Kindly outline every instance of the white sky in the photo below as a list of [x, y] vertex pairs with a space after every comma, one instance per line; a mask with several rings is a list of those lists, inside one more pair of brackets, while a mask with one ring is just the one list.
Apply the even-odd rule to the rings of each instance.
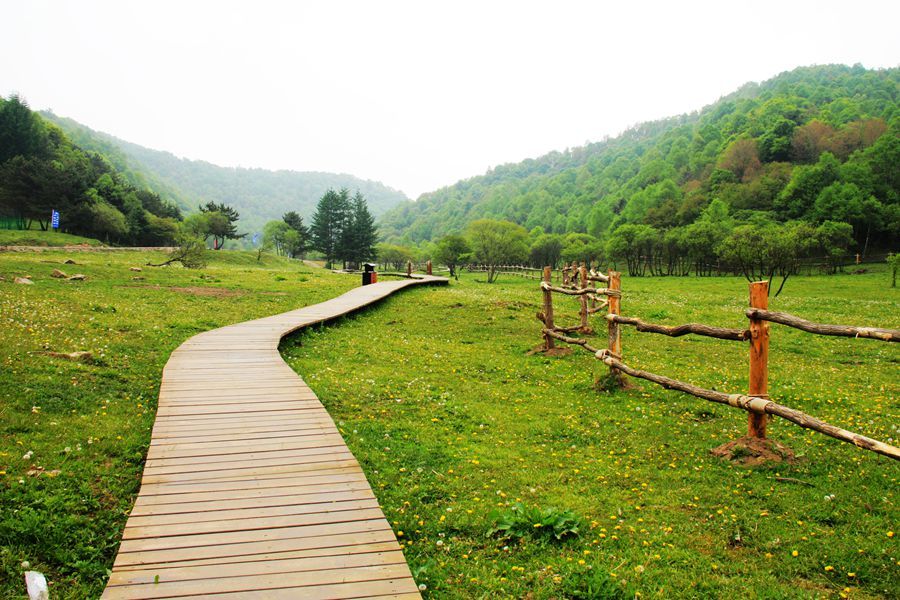
[[900, 64], [900, 3], [890, 0], [707, 2], [620, 2], [364, 1], [94, 1], [0, 0], [0, 94], [20, 93], [34, 109], [46, 109], [141, 145], [227, 166], [343, 172], [384, 182], [413, 196], [483, 172], [488, 168], [614, 135], [634, 123], [696, 110], [749, 81], [760, 81], [800, 65], [840, 63], [889, 68]]

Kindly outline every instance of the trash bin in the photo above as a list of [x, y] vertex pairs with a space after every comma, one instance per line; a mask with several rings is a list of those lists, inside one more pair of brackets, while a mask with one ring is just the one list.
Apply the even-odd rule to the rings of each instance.
[[366, 285], [377, 282], [377, 274], [375, 270], [376, 265], [371, 263], [365, 263], [363, 266], [364, 269], [362, 275], [362, 285]]

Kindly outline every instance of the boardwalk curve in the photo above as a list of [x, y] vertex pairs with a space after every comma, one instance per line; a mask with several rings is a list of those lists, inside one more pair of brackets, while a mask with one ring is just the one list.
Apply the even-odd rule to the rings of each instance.
[[175, 350], [164, 368], [157, 412], [140, 492], [124, 529], [123, 538], [103, 598], [122, 599], [212, 596], [216, 598], [420, 598], [418, 591], [398, 543], [360, 467], [316, 395], [281, 358], [277, 348], [282, 337], [298, 329], [345, 315], [413, 284], [447, 284], [447, 279], [429, 276], [362, 286], [329, 301], [270, 317], [228, 326], [194, 336]]

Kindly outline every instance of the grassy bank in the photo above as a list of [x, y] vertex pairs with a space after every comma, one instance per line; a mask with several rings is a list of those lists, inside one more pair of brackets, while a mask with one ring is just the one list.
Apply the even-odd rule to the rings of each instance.
[[[540, 296], [535, 282], [506, 277], [493, 286], [481, 282], [472, 274], [447, 289], [413, 289], [373, 310], [324, 330], [304, 332], [282, 350], [326, 404], [364, 468], [401, 542], [417, 580], [434, 598], [560, 597], [826, 597], [891, 598], [900, 595], [898, 483], [900, 464], [779, 420], [770, 424], [770, 435], [803, 457], [798, 466], [739, 467], [711, 457], [708, 450], [745, 433], [747, 414], [638, 382], [629, 392], [596, 392], [591, 383], [607, 369], [585, 352], [557, 358], [525, 354], [538, 343]], [[900, 347], [870, 340], [823, 338], [773, 325], [769, 393], [778, 401], [863, 434], [897, 443]], [[747, 283], [739, 278], [624, 278], [623, 313], [670, 325], [693, 321], [731, 327], [746, 326]], [[747, 386], [747, 348], [743, 343], [697, 338], [671, 339], [626, 329], [623, 348], [628, 364], [724, 391], [743, 392]], [[770, 307], [827, 322], [896, 327], [900, 291], [891, 288], [885, 271], [856, 276], [796, 278]], [[556, 298], [558, 324], [576, 323], [577, 301]], [[558, 541], [547, 533], [555, 523], [562, 532], [577, 526], [579, 531]], [[489, 534], [500, 523], [511, 527], [515, 535]]]
[[[153, 422], [161, 371], [171, 351], [193, 334], [230, 323], [281, 312], [332, 297], [358, 284], [357, 277], [336, 275], [267, 256], [260, 264], [253, 253], [229, 252], [212, 253], [210, 266], [202, 271], [142, 266], [163, 257], [154, 253], [116, 252], [102, 254], [49, 252], [0, 254], [0, 333], [0, 598], [24, 597], [22, 561], [49, 576], [52, 598], [96, 598], [102, 590], [128, 513], [136, 493]], [[91, 351], [92, 361], [78, 362], [53, 357], [45, 352], [66, 352]], [[49, 277], [54, 268], [87, 275], [86, 281], [66, 281]], [[34, 286], [12, 284], [14, 276], [32, 275]], [[61, 264], [67, 257], [76, 260], [76, 265]]]
[[54, 231], [42, 231], [38, 229], [30, 230], [0, 230], [0, 246], [42, 246], [51, 247], [55, 246], [78, 245], [99, 246], [103, 244], [98, 240]]

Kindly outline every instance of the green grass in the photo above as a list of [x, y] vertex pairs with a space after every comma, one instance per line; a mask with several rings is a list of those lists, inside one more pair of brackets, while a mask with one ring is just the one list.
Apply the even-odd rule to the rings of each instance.
[[[114, 252], [105, 253], [48, 251], [39, 253], [0, 253], [0, 324], [0, 598], [24, 597], [23, 560], [50, 578], [52, 598], [96, 598], [102, 591], [124, 524], [138, 489], [156, 406], [161, 371], [171, 351], [190, 336], [215, 327], [280, 312], [330, 298], [358, 284], [358, 277], [337, 275], [266, 256], [260, 265], [253, 253], [227, 252], [211, 253], [211, 265], [202, 271], [142, 266], [164, 256], [156, 253]], [[50, 357], [42, 352], [91, 351], [95, 364], [86, 364]], [[86, 281], [72, 282], [48, 277], [54, 268], [87, 275]], [[12, 284], [13, 277], [32, 275], [33, 286]], [[60, 264], [67, 258], [75, 259], [77, 265]], [[129, 271], [132, 266], [142, 267], [142, 272]]]
[[[708, 450], [746, 433], [746, 413], [638, 382], [628, 392], [600, 393], [591, 385], [607, 368], [584, 352], [557, 358], [525, 354], [538, 343], [540, 296], [535, 282], [507, 277], [490, 286], [468, 274], [449, 288], [413, 289], [373, 310], [285, 343], [282, 353], [322, 398], [363, 467], [399, 539], [418, 582], [435, 598], [685, 597], [820, 597], [891, 598], [900, 595], [898, 482], [900, 464], [780, 420], [770, 424], [770, 436], [803, 455], [800, 465], [747, 468], [713, 459]], [[900, 348], [879, 341], [817, 337], [773, 324], [769, 391], [775, 400], [863, 434], [897, 443]], [[623, 313], [671, 325], [692, 321], [731, 327], [745, 327], [748, 285], [738, 278], [625, 278]], [[747, 391], [747, 344], [692, 337], [675, 339], [625, 329], [624, 351], [627, 364], [727, 392]], [[826, 322], [896, 327], [900, 291], [887, 288], [888, 274], [881, 270], [861, 276], [796, 278], [770, 307]], [[573, 514], [587, 524], [576, 538], [528, 535], [510, 512], [520, 502], [533, 516]], [[557, 323], [576, 323], [577, 301], [556, 297]], [[519, 532], [513, 536], [497, 535], [497, 526]], [[811, 485], [776, 480], [785, 476]]]
[[[415, 576], [432, 598], [486, 598], [747, 597], [836, 597], [849, 587], [852, 598], [895, 597], [899, 594], [897, 463], [783, 422], [772, 423], [770, 435], [806, 457], [799, 466], [749, 469], [713, 460], [708, 449], [741, 435], [747, 426], [744, 413], [637, 382], [628, 392], [598, 393], [592, 382], [607, 369], [584, 352], [554, 359], [525, 353], [539, 343], [537, 282], [504, 277], [495, 285], [480, 283], [480, 273], [445, 288], [413, 288], [367, 311], [300, 334], [283, 344], [284, 355], [324, 401], [364, 469], [401, 542]], [[357, 276], [341, 276], [268, 257], [259, 265], [251, 253], [220, 252], [206, 270], [130, 268], [160, 256], [127, 252], [103, 254], [51, 252], [0, 254], [0, 371], [0, 597], [24, 597], [22, 560], [50, 576], [52, 598], [93, 598], [101, 592], [138, 485], [151, 428], [161, 370], [172, 349], [196, 332], [321, 301], [357, 285]], [[823, 338], [773, 325], [770, 392], [775, 400], [883, 441], [898, 438], [898, 347], [871, 340]], [[696, 321], [742, 327], [748, 285], [740, 279], [634, 279], [624, 278], [623, 313], [668, 324]], [[886, 272], [797, 279], [770, 306], [816, 320], [897, 327], [899, 291], [888, 289]], [[624, 351], [628, 364], [726, 391], [746, 390], [746, 345], [695, 337], [677, 340], [625, 330]], [[97, 364], [72, 363], [40, 353], [92, 350]], [[527, 534], [523, 514], [564, 533], [574, 528], [579, 535]], [[575, 322], [576, 301], [557, 299], [557, 321]], [[87, 274], [83, 283], [50, 279], [53, 268]], [[13, 285], [13, 276], [33, 275], [34, 286]], [[776, 481], [780, 475], [804, 481], [812, 486]], [[69, 256], [81, 264], [60, 265]]]
[[30, 230], [0, 230], [0, 246], [46, 246], [50, 247], [55, 246], [80, 245], [101, 246], [103, 243], [95, 239], [74, 235], [52, 231], [42, 231], [38, 229]]

